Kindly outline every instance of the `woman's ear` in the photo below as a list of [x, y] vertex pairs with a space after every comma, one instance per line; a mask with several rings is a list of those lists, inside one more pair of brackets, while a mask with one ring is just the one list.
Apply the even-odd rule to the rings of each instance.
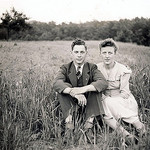
[[100, 50], [99, 55], [101, 55], [101, 51]]

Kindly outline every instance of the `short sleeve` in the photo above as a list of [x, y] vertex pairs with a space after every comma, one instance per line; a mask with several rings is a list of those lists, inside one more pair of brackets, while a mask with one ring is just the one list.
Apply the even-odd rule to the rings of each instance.
[[131, 71], [130, 67], [122, 65], [121, 64], [120, 69], [121, 73], [120, 71], [121, 76], [124, 76], [126, 74], [131, 74], [132, 73], [132, 69]]

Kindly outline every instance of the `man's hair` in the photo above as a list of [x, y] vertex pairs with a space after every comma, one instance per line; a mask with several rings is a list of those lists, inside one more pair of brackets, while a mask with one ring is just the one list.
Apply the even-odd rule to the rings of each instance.
[[114, 47], [115, 54], [118, 49], [118, 47], [114, 40], [111, 38], [109, 38], [104, 40], [99, 44], [100, 52], [102, 48], [107, 47]]
[[84, 49], [87, 50], [87, 47], [84, 40], [80, 39], [75, 39], [72, 43], [71, 47], [72, 51], [75, 45], [82, 45], [86, 48]]

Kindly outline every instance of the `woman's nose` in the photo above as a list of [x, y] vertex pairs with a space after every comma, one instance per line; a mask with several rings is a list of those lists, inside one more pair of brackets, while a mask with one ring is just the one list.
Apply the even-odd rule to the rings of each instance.
[[110, 54], [106, 53], [106, 57], [109, 57], [109, 55]]

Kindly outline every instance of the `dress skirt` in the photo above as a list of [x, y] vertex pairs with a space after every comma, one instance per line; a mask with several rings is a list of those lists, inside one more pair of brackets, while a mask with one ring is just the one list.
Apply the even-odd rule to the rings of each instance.
[[[102, 103], [104, 110], [105, 114], [107, 117], [108, 118], [113, 118], [113, 117], [118, 120], [121, 119], [123, 119], [125, 122], [126, 118], [128, 121], [126, 121], [131, 123], [134, 122], [134, 117], [136, 118], [138, 115], [138, 107], [137, 103], [132, 94], [131, 94], [128, 99], [125, 99], [120, 96], [108, 97], [105, 98], [102, 102]], [[130, 120], [131, 117], [131, 122]]]

